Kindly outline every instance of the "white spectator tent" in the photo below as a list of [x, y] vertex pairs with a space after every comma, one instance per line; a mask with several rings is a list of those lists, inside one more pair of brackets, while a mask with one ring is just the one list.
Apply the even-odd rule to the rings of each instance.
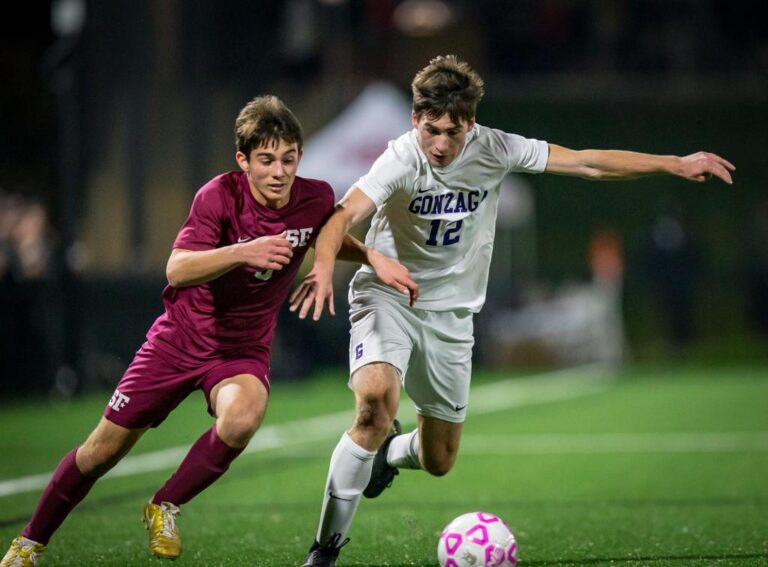
[[326, 180], [333, 186], [337, 199], [342, 197], [351, 185], [362, 175], [366, 173], [374, 161], [387, 148], [387, 143], [412, 127], [410, 118], [411, 108], [408, 100], [394, 85], [379, 82], [368, 85], [355, 100], [328, 124], [306, 141], [299, 171], [300, 176]]

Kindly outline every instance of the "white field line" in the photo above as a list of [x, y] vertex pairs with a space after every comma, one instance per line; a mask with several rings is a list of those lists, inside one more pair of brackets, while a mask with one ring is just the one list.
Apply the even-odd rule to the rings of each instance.
[[[513, 378], [472, 388], [469, 411], [472, 415], [490, 413], [518, 406], [538, 404], [570, 399], [599, 392], [607, 388], [613, 375], [603, 368], [590, 366], [552, 372], [525, 378]], [[271, 449], [289, 448], [329, 439], [338, 435], [351, 425], [353, 414], [351, 410], [264, 427], [259, 430], [246, 449], [245, 453], [259, 452]], [[114, 478], [173, 468], [179, 464], [189, 449], [187, 445], [125, 457], [105, 478]], [[38, 490], [46, 486], [53, 472], [33, 475], [0, 481], [0, 497]], [[412, 404], [404, 400], [397, 417], [404, 424], [415, 424], [416, 418]]]
[[707, 432], [673, 433], [662, 433], [544, 434], [497, 436], [463, 436], [461, 446], [461, 454], [487, 455], [578, 454], [612, 454], [709, 453], [768, 452], [768, 432]]

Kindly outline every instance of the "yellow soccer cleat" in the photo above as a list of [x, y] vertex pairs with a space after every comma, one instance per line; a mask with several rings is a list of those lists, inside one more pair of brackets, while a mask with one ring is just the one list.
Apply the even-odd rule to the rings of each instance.
[[39, 558], [45, 549], [45, 545], [41, 544], [20, 536], [13, 540], [8, 551], [0, 563], [0, 567], [35, 567]]
[[176, 524], [176, 518], [180, 513], [179, 507], [169, 502], [161, 502], [160, 506], [150, 502], [143, 508], [143, 520], [149, 533], [149, 549], [156, 557], [168, 559], [176, 559], [181, 555], [182, 549], [181, 539]]

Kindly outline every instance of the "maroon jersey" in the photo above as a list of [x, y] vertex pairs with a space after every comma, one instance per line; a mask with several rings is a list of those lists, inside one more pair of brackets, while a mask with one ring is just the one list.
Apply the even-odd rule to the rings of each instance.
[[199, 251], [217, 248], [287, 231], [287, 239], [292, 243], [293, 253], [290, 263], [279, 270], [260, 271], [249, 266], [241, 266], [207, 283], [181, 288], [166, 287], [163, 292], [165, 313], [158, 318], [147, 333], [147, 340], [160, 350], [177, 358], [207, 359], [248, 353], [255, 349], [269, 352], [274, 335], [279, 310], [290, 292], [294, 278], [310, 245], [334, 209], [334, 195], [330, 186], [322, 181], [295, 177], [288, 204], [279, 209], [270, 209], [258, 203], [251, 193], [245, 173], [237, 171], [216, 176], [196, 193], [189, 215], [174, 242], [173, 248]]

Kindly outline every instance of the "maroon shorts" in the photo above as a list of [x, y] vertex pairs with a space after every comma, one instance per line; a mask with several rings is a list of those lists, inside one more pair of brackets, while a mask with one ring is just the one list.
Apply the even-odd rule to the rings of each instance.
[[136, 354], [132, 362], [125, 372], [103, 414], [109, 420], [128, 429], [139, 429], [158, 426], [193, 390], [202, 389], [208, 405], [208, 412], [212, 415], [210, 392], [217, 383], [240, 374], [253, 374], [269, 390], [269, 353], [265, 351], [255, 351], [206, 360], [191, 359], [179, 359], [154, 347], [151, 343], [145, 342]]

